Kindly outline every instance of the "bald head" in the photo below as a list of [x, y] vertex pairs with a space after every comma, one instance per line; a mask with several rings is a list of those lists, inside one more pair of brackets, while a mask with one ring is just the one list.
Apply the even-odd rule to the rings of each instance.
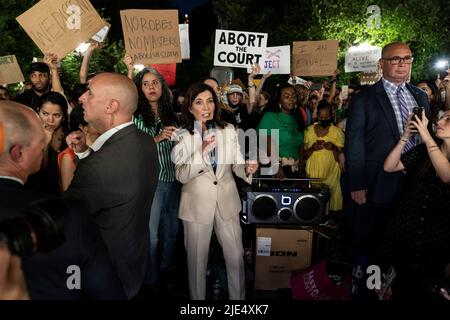
[[120, 102], [120, 111], [132, 115], [135, 111], [137, 107], [138, 99], [138, 92], [136, 86], [132, 80], [125, 76], [117, 73], [101, 73], [96, 76], [91, 80], [90, 84], [94, 82], [96, 84], [100, 85], [102, 89], [110, 99], [114, 99]]
[[391, 50], [398, 48], [405, 48], [410, 51], [410, 50], [409, 46], [405, 43], [401, 42], [393, 42], [386, 45], [382, 48], [382, 56], [383, 58], [387, 57], [390, 53]]
[[3, 147], [0, 151], [0, 160], [12, 146], [18, 144], [26, 146], [30, 145], [34, 137], [39, 133], [43, 133], [42, 125], [37, 114], [31, 109], [21, 104], [10, 101], [0, 101], [0, 122], [3, 130]]
[[137, 107], [138, 97], [137, 88], [132, 80], [122, 75], [114, 73], [101, 73], [94, 77], [89, 83], [87, 91], [78, 99], [82, 102], [84, 111], [84, 119], [101, 134], [112, 128], [131, 121], [133, 114]]

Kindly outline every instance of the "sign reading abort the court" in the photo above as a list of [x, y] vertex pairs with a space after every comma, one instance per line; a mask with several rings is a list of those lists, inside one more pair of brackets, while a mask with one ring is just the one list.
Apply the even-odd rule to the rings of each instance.
[[178, 19], [178, 10], [141, 10], [134, 9], [130, 10], [121, 10], [120, 12], [126, 52], [130, 54], [136, 64], [145, 64], [143, 65], [158, 64], [177, 63], [182, 61], [180, 46], [179, 28]]
[[267, 45], [268, 34], [266, 33], [244, 32], [240, 31], [220, 30], [216, 30], [215, 44], [214, 61], [214, 66], [224, 66], [242, 68], [246, 68], [256, 63], [261, 63], [263, 55]]

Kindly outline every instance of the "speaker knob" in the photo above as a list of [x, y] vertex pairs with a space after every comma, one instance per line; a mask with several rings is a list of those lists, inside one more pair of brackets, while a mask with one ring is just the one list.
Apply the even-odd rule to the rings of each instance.
[[292, 218], [293, 214], [291, 209], [289, 208], [283, 208], [279, 210], [278, 215], [278, 216], [281, 221], [288, 222]]
[[270, 195], [262, 194], [263, 195], [258, 195], [255, 199], [252, 205], [252, 212], [254, 216], [260, 219], [266, 220], [271, 218], [276, 215], [277, 211], [277, 203], [274, 197]]

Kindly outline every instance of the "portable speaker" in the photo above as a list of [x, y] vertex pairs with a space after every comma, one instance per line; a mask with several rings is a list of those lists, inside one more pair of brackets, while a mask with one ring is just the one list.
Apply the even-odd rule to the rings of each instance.
[[267, 191], [247, 191], [244, 203], [244, 211], [247, 215], [248, 222], [258, 224], [310, 225], [317, 225], [323, 223], [329, 212], [329, 190], [325, 188], [306, 189], [275, 189]]

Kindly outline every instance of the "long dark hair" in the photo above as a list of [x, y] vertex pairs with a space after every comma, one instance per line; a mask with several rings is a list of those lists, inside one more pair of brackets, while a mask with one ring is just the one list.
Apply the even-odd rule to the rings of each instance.
[[145, 126], [148, 128], [156, 126], [156, 114], [152, 111], [148, 101], [142, 89], [143, 78], [147, 73], [151, 73], [157, 77], [162, 87], [162, 93], [160, 98], [158, 101], [158, 115], [164, 127], [178, 124], [172, 101], [173, 98], [170, 90], [163, 76], [155, 69], [151, 67], [146, 67], [134, 77], [134, 81], [137, 87], [138, 93], [138, 105], [137, 109], [134, 113], [134, 117], [142, 117]]
[[68, 133], [69, 122], [68, 115], [68, 104], [66, 99], [64, 96], [57, 92], [48, 92], [44, 94], [43, 94], [41, 99], [41, 103], [37, 109], [38, 113], [42, 107], [44, 103], [49, 102], [53, 104], [59, 105], [63, 114], [63, 119], [61, 125], [62, 131], [63, 129], [64, 135]]
[[194, 133], [194, 127], [195, 119], [194, 115], [190, 112], [190, 108], [195, 99], [199, 94], [203, 92], [208, 91], [212, 94], [213, 99], [215, 108], [214, 107], [214, 112], [213, 121], [221, 128], [225, 128], [226, 124], [220, 117], [221, 111], [218, 105], [217, 97], [213, 89], [209, 86], [203, 83], [199, 83], [192, 84], [186, 92], [185, 97], [185, 102], [182, 108], [181, 113], [181, 117], [183, 126], [192, 134]]
[[[270, 111], [276, 113], [282, 112], [281, 111], [280, 105], [281, 95], [282, 91], [287, 88], [291, 88], [293, 89], [295, 94], [297, 94], [295, 87], [290, 84], [286, 82], [287, 83], [282, 83], [278, 85], [277, 85], [276, 89], [274, 93], [271, 97], [269, 103], [269, 108], [264, 108], [263, 113]], [[292, 110], [290, 114], [293, 116], [297, 124], [298, 130], [302, 132], [305, 128], [305, 124], [302, 116], [299, 111], [299, 106], [298, 106]], [[297, 98], [296, 101], [297, 103]]]

